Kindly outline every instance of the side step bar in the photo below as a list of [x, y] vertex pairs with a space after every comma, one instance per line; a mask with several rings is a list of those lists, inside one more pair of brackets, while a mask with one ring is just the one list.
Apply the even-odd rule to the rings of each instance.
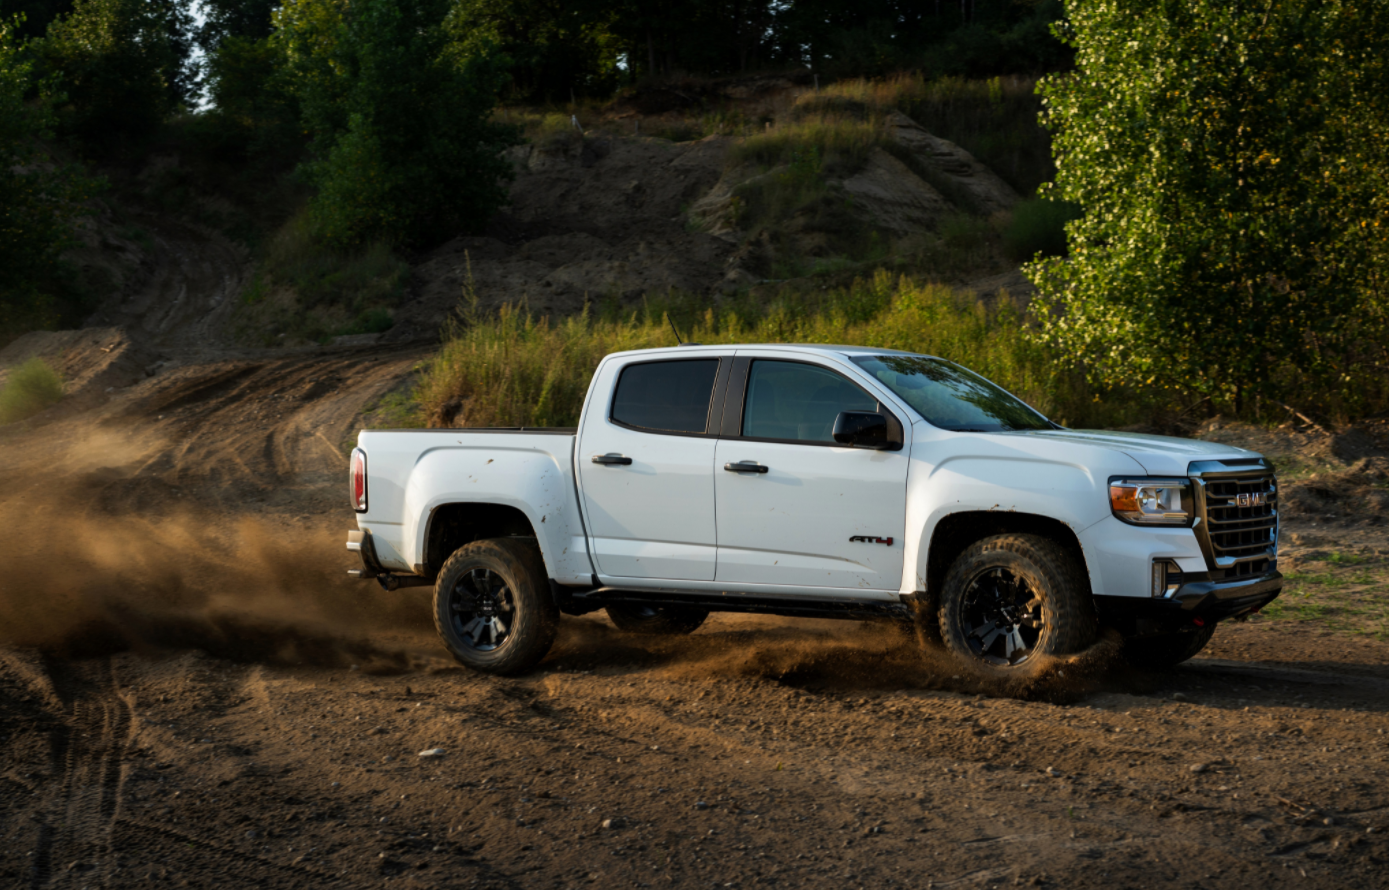
[[561, 611], [574, 615], [586, 614], [612, 604], [656, 606], [676, 605], [703, 608], [713, 612], [731, 612], [813, 618], [858, 620], [887, 619], [911, 621], [913, 617], [912, 607], [906, 603], [870, 602], [851, 600], [797, 600], [729, 594], [712, 594], [688, 591], [602, 587], [590, 589], [575, 589], [553, 584]]

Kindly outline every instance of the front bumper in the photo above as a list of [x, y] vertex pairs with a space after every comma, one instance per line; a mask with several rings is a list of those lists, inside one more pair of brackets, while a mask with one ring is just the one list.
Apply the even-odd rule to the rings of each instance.
[[1101, 622], [1116, 629], [1126, 637], [1143, 636], [1196, 630], [1225, 619], [1246, 617], [1264, 607], [1281, 593], [1284, 579], [1279, 572], [1273, 571], [1265, 575], [1233, 581], [1188, 581], [1167, 597], [1095, 596], [1095, 601]]

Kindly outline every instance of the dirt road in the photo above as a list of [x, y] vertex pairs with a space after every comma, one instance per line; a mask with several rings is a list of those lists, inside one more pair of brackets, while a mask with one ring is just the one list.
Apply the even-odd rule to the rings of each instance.
[[[1220, 629], [1205, 656], [1166, 676], [1122, 670], [1102, 645], [1020, 699], [982, 694], [882, 626], [721, 616], [687, 639], [657, 640], [622, 635], [599, 618], [566, 619], [556, 651], [532, 676], [488, 678], [453, 667], [435, 641], [420, 591], [388, 594], [346, 578], [344, 446], [365, 408], [406, 377], [426, 347], [246, 352], [222, 346], [212, 322], [190, 341], [144, 323], [137, 294], [110, 316], [164, 355], [157, 371], [65, 415], [0, 432], [0, 504], [9, 555], [0, 586], [0, 885], [6, 887], [847, 887], [1372, 887], [1388, 885], [1389, 645], [1363, 636], [1310, 632], [1270, 621]], [[235, 280], [238, 258], [228, 253], [223, 266], [157, 277], [166, 293], [197, 280]]]

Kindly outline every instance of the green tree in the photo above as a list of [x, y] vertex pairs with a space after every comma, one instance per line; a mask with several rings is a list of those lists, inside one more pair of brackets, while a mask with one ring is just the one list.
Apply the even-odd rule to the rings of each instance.
[[423, 245], [463, 231], [478, 230], [506, 198], [511, 167], [500, 152], [517, 141], [515, 131], [489, 120], [505, 76], [504, 58], [479, 53], [460, 64], [449, 51], [449, 36], [444, 25], [450, 0], [424, 0], [406, 5], [390, 0], [359, 0], [349, 6], [336, 0], [300, 0], [286, 5], [277, 18], [291, 85], [302, 103], [305, 121], [313, 134], [315, 159], [305, 167], [309, 179], [317, 189], [309, 210], [318, 232], [331, 242], [342, 245], [377, 239], [405, 245]]
[[1221, 0], [1071, 0], [1065, 35], [1076, 51], [1077, 72], [1048, 78], [1041, 87], [1059, 169], [1051, 196], [1081, 204], [1085, 215], [1067, 226], [1070, 260], [1039, 260], [1026, 270], [1039, 287], [1043, 338], [1082, 360], [1101, 384], [1158, 385], [1201, 394], [1242, 411], [1254, 396], [1284, 396], [1311, 381], [1334, 386], [1351, 399], [1368, 365], [1384, 361], [1382, 264], [1389, 228], [1386, 151], [1389, 140], [1389, 94], [1383, 49], [1389, 42], [1389, 4], [1315, 0], [1252, 2]]
[[70, 13], [73, 7], [73, 0], [4, 0], [0, 5], [0, 17], [11, 19], [19, 38], [30, 39], [42, 37], [52, 22], [61, 16]]
[[611, 30], [613, 11], [610, 4], [587, 0], [457, 0], [447, 21], [455, 52], [461, 60], [499, 51], [511, 60], [509, 94], [526, 100], [543, 102], [566, 101], [572, 96], [609, 95], [617, 84], [619, 42]]
[[139, 138], [155, 130], [170, 113], [191, 100], [198, 88], [198, 66], [191, 60], [192, 20], [187, 7], [178, 0], [78, 0], [72, 13], [54, 22], [38, 49], [46, 72], [57, 80], [66, 99], [59, 107], [61, 125], [95, 151], [111, 146], [113, 138]]
[[52, 136], [51, 100], [34, 80], [34, 67], [26, 48], [17, 38], [18, 20], [0, 21], [0, 343], [25, 330], [50, 325], [62, 320], [62, 307], [54, 295], [61, 251], [71, 243], [74, 219], [82, 212], [80, 202], [91, 184], [70, 168], [56, 164], [46, 151], [43, 143]]
[[281, 158], [303, 150], [297, 102], [287, 86], [282, 52], [271, 38], [257, 39], [245, 36], [224, 36], [206, 61], [209, 107], [204, 116], [223, 150], [244, 160], [252, 156]]
[[202, 20], [196, 31], [196, 43], [210, 56], [218, 50], [225, 39], [234, 38], [261, 40], [269, 37], [273, 29], [273, 16], [279, 5], [278, 0], [201, 0]]

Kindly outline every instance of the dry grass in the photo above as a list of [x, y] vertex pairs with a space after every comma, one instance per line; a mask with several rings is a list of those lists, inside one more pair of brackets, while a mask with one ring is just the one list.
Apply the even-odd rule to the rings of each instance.
[[[1027, 338], [1024, 314], [1007, 298], [990, 307], [947, 287], [881, 272], [846, 288], [807, 295], [786, 291], [769, 301], [716, 310], [706, 309], [692, 320], [682, 313], [681, 329], [688, 339], [707, 344], [748, 342], [839, 343], [897, 348], [947, 357], [979, 371], [1063, 422], [1092, 419], [1096, 402], [1078, 379], [1060, 370], [1055, 358]], [[591, 376], [602, 357], [612, 352], [671, 345], [673, 340], [663, 309], [655, 306], [625, 313], [583, 313], [560, 320], [536, 316], [517, 306], [507, 306], [494, 316], [482, 316], [466, 307], [439, 353], [423, 366], [413, 421], [419, 425], [496, 426], [569, 426], [576, 423]]]

